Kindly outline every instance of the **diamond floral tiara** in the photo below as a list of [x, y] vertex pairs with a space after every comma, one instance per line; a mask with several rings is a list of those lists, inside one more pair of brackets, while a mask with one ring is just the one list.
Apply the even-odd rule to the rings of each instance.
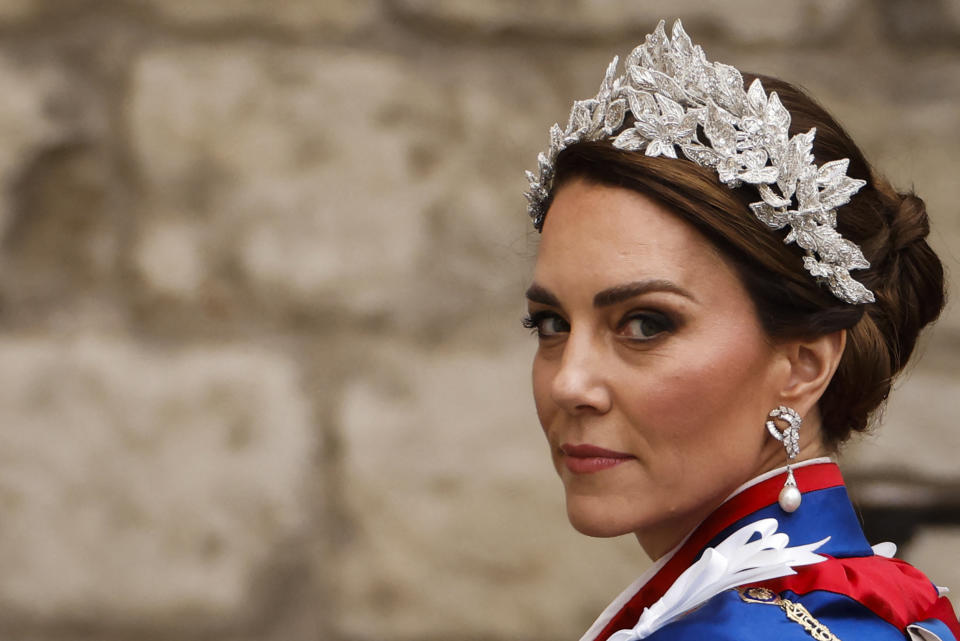
[[[550, 147], [538, 155], [538, 173], [526, 172], [530, 185], [528, 210], [536, 229], [541, 232], [554, 177], [556, 159], [561, 151], [577, 143], [613, 138], [613, 146], [628, 151], [642, 151], [648, 156], [677, 157], [677, 147], [690, 162], [715, 169], [721, 182], [734, 189], [747, 182], [757, 187], [761, 200], [749, 206], [758, 219], [773, 229], [791, 228], [783, 242], [796, 244], [805, 250], [804, 268], [820, 281], [825, 282], [836, 297], [851, 304], [874, 302], [874, 293], [850, 276], [850, 270], [870, 267], [860, 248], [836, 231], [836, 211], [867, 183], [847, 176], [848, 158], [816, 165], [811, 151], [816, 129], [789, 137], [790, 115], [774, 92], [767, 94], [758, 78], [745, 90], [741, 73], [732, 66], [707, 61], [701, 46], [694, 45], [677, 20], [668, 39], [663, 22], [627, 57], [624, 74], [617, 77], [618, 57], [609, 64], [597, 97], [574, 102], [566, 129], [554, 124], [550, 129]], [[629, 111], [634, 117], [633, 125], [620, 131]], [[702, 131], [708, 142], [700, 141], [698, 128]]]

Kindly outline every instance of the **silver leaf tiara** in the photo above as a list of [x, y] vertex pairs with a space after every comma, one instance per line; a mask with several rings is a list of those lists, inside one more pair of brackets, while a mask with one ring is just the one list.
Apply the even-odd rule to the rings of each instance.
[[[783, 242], [796, 244], [805, 250], [804, 268], [827, 285], [835, 296], [851, 304], [874, 302], [874, 293], [850, 276], [849, 270], [870, 267], [860, 248], [836, 231], [836, 211], [867, 183], [846, 176], [849, 159], [834, 160], [818, 167], [811, 152], [816, 129], [789, 137], [790, 116], [774, 91], [768, 95], [757, 78], [745, 92], [741, 72], [729, 65], [708, 62], [701, 47], [692, 43], [678, 19], [673, 26], [672, 39], [666, 36], [663, 22], [627, 57], [624, 74], [617, 77], [618, 58], [612, 59], [596, 98], [574, 102], [566, 128], [550, 127], [550, 149], [538, 155], [538, 174], [529, 171], [528, 210], [537, 231], [542, 230], [559, 152], [576, 143], [611, 138], [618, 149], [643, 152], [648, 156], [678, 157], [676, 147], [693, 163], [715, 169], [721, 182], [734, 189], [744, 183], [755, 184], [762, 200], [749, 205], [758, 219], [773, 229], [791, 227]], [[629, 111], [634, 117], [634, 125], [619, 132]], [[698, 127], [708, 140], [699, 140]]]

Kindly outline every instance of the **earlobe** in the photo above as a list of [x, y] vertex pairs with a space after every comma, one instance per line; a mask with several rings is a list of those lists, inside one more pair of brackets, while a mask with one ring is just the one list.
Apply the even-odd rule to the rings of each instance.
[[795, 339], [783, 342], [781, 348], [790, 368], [786, 383], [781, 391], [781, 398], [784, 403], [795, 408], [803, 415], [816, 405], [829, 384], [838, 366], [843, 353], [846, 341], [846, 330], [839, 330], [829, 334], [807, 339]]

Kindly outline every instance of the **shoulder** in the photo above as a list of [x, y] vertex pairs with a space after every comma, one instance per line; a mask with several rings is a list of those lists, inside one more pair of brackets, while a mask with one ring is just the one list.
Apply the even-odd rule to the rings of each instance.
[[813, 638], [846, 641], [903, 641], [905, 634], [849, 598], [829, 592], [814, 592], [801, 597], [789, 592], [778, 594], [765, 588], [730, 589], [716, 595], [702, 606], [660, 629], [648, 638], [652, 641], [680, 641], [710, 639], [714, 641], [809, 641]]

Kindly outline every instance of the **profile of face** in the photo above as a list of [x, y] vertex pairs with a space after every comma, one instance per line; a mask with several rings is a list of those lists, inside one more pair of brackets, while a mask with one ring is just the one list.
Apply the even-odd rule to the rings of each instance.
[[[528, 300], [528, 325], [537, 331], [539, 344], [533, 366], [533, 388], [538, 415], [565, 491], [568, 516], [575, 528], [590, 536], [611, 536], [633, 532], [653, 559], [665, 553], [741, 484], [761, 472], [786, 464], [782, 447], [763, 429], [768, 412], [813, 374], [798, 363], [796, 346], [779, 345], [764, 332], [750, 297], [732, 266], [705, 237], [659, 202], [634, 191], [576, 179], [558, 188], [545, 221]], [[819, 447], [807, 441], [806, 454]]]

